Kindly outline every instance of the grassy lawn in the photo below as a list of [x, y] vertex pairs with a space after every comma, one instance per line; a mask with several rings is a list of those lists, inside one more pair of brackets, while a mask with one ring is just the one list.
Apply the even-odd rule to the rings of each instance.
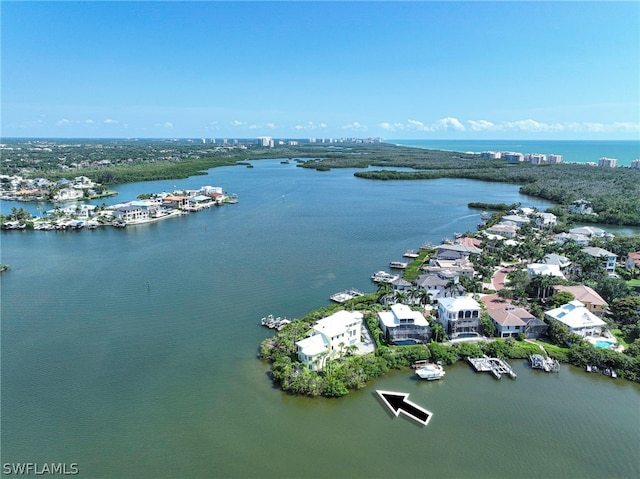
[[625, 336], [623, 332], [619, 329], [611, 329], [610, 331], [618, 341], [625, 349], [628, 347], [628, 343], [625, 340]]
[[561, 357], [559, 358], [566, 358], [566, 355], [569, 350], [569, 347], [563, 347], [547, 342], [539, 340], [531, 340], [531, 341], [544, 347], [548, 354], [555, 358]]

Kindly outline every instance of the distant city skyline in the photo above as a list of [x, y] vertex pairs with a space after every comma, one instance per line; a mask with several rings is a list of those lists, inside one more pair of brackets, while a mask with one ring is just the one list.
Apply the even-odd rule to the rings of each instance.
[[465, 139], [634, 140], [640, 137], [640, 3], [636, 2], [463, 2], [454, 0], [441, 2], [230, 2], [1, 2], [2, 86], [0, 133], [2, 137], [94, 138], [308, 138]]

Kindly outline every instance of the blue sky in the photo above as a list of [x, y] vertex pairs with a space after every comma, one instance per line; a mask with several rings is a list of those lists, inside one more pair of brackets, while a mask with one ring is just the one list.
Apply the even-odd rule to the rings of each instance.
[[640, 3], [631, 2], [414, 2], [28, 2], [1, 1], [2, 137], [185, 137], [244, 138], [262, 136], [278, 138], [381, 137], [388, 139], [636, 139], [640, 137]]

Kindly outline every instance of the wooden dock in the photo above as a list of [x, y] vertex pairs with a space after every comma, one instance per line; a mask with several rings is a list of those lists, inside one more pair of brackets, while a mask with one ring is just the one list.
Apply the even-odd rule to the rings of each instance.
[[483, 357], [475, 358], [468, 357], [467, 359], [477, 372], [490, 372], [496, 379], [500, 379], [505, 374], [514, 379], [518, 376], [516, 374], [512, 369], [510, 365], [505, 361], [499, 358], [491, 358], [485, 355]]

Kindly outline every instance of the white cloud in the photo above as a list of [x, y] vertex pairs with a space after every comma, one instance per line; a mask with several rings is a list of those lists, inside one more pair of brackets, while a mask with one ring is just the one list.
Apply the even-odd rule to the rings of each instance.
[[57, 127], [58, 126], [70, 125], [71, 121], [67, 119], [61, 119], [56, 122]]
[[94, 125], [95, 123], [95, 121], [91, 119], [87, 119], [86, 121], [85, 119], [85, 124], [88, 125]]
[[499, 128], [493, 123], [489, 121], [485, 120], [468, 120], [467, 123], [469, 123], [472, 131], [494, 131]]
[[358, 131], [367, 131], [368, 127], [356, 121], [346, 125], [342, 125], [341, 129], [353, 130]]
[[104, 124], [110, 125], [114, 125], [119, 123], [119, 121], [117, 120], [107, 118], [107, 119], [104, 120]]
[[297, 130], [314, 130], [320, 128], [325, 128], [329, 125], [323, 122], [319, 122], [321, 123], [317, 124], [311, 121], [309, 121], [305, 124], [298, 124], [293, 127]]
[[163, 126], [165, 127], [163, 128], [171, 129], [173, 128], [173, 124], [170, 122], [165, 122]]
[[233, 126], [241, 126], [246, 125], [246, 122], [241, 121], [237, 120], [235, 120], [231, 122], [232, 127]]
[[413, 120], [409, 119], [407, 123], [408, 123], [407, 128], [410, 129], [415, 129], [419, 131], [425, 131], [425, 126], [423, 122], [417, 120]]
[[462, 123], [458, 119], [451, 117], [446, 117], [437, 121], [432, 127], [433, 129], [440, 130], [450, 130], [465, 131], [466, 129]]

